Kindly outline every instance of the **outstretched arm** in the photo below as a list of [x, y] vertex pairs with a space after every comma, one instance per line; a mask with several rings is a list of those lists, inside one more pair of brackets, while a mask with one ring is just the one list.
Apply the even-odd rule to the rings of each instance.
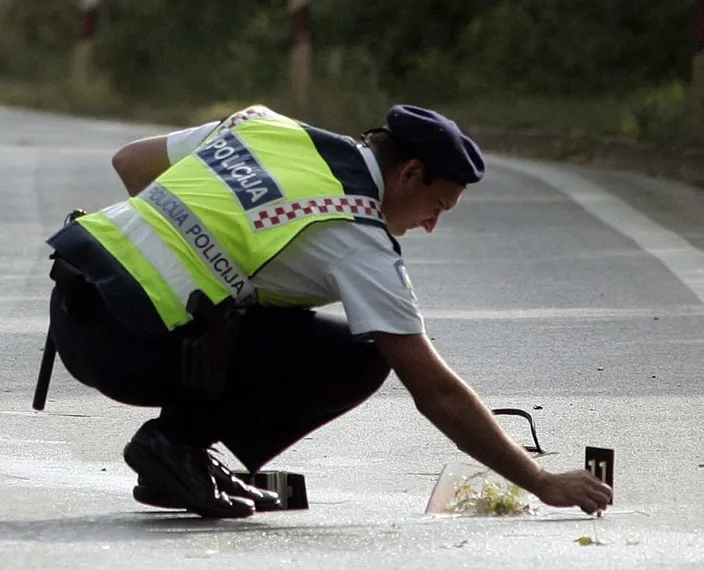
[[476, 393], [455, 374], [436, 351], [425, 334], [397, 335], [385, 333], [375, 333], [374, 338], [382, 353], [412, 396], [419, 411], [463, 451], [509, 480], [539, 497], [543, 502], [555, 506], [578, 506], [589, 513], [605, 508], [611, 497], [611, 489], [585, 470], [554, 474], [543, 469], [517, 444], [501, 428], [490, 409], [484, 405]]

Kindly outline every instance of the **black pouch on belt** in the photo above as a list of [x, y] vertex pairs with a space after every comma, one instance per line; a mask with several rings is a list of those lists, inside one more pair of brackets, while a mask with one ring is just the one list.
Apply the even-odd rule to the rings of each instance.
[[82, 272], [57, 254], [53, 254], [54, 262], [50, 271], [50, 277], [55, 281], [57, 289], [61, 296], [61, 308], [72, 317], [80, 322], [88, 318], [99, 300], [99, 295], [96, 288], [91, 284], [87, 282]]
[[233, 375], [234, 363], [235, 339], [243, 311], [234, 307], [234, 301], [230, 298], [216, 306], [202, 291], [196, 290], [188, 297], [187, 310], [194, 318], [181, 342], [182, 383], [187, 390], [207, 399], [215, 399], [222, 395]]

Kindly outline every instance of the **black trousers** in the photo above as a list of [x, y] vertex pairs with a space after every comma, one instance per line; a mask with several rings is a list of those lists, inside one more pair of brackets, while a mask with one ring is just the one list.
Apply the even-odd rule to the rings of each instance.
[[51, 333], [62, 361], [72, 376], [117, 401], [131, 405], [161, 407], [160, 428], [178, 441], [206, 446], [219, 441], [226, 445], [250, 472], [254, 472], [305, 435], [360, 404], [377, 391], [391, 371], [374, 343], [359, 341], [352, 336], [344, 319], [309, 310], [255, 307], [246, 313], [234, 338], [236, 364], [234, 373], [223, 396], [214, 401], [203, 399], [181, 387], [180, 338], [177, 332], [161, 337], [138, 337], [120, 323], [97, 296], [90, 309], [78, 318], [64, 309], [62, 294], [55, 288], [51, 301]]

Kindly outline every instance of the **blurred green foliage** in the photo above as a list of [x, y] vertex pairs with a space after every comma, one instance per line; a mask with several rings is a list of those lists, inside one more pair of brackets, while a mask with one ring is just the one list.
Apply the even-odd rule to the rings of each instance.
[[251, 96], [263, 89], [278, 90], [289, 80], [286, 53], [288, 14], [273, 0], [255, 2], [252, 9], [234, 10], [232, 0], [211, 0], [196, 4], [189, 0], [117, 0], [105, 2], [101, 9], [101, 29], [97, 44], [97, 60], [102, 69], [109, 75], [119, 93], [131, 96], [189, 100], [199, 102], [232, 97], [239, 98]]
[[[505, 120], [517, 126], [536, 124], [529, 115], [520, 116], [516, 109], [528, 110], [533, 101], [624, 101], [628, 108], [608, 104], [609, 122], [603, 131], [619, 136], [647, 136], [662, 128], [679, 130], [688, 106], [694, 35], [694, 0], [470, 0], [388, 0], [372, 3], [355, 0], [312, 0], [313, 100], [306, 117], [337, 128], [355, 117], [355, 124], [367, 125], [392, 100], [485, 111], [465, 112], [468, 121], [502, 120], [501, 113], [486, 103], [517, 102], [515, 109], [505, 109]], [[209, 0], [197, 3], [190, 0], [101, 0], [95, 57], [101, 94], [109, 84], [111, 109], [123, 101], [134, 108], [146, 104], [204, 107], [227, 101], [256, 101], [290, 103], [289, 50], [291, 43], [291, 17], [283, 0]], [[78, 40], [80, 24], [78, 3], [64, 0], [4, 0], [0, 14], [5, 32], [0, 38], [0, 74], [7, 78], [50, 82], [67, 75], [72, 49]], [[583, 128], [577, 115], [572, 126], [566, 113], [551, 119], [547, 108], [544, 125], [570, 130]]]
[[577, 96], [587, 94], [632, 91], [634, 83], [658, 83], [672, 79], [687, 79], [690, 70], [694, 29], [693, 1], [689, 0], [614, 0], [598, 2], [591, 0], [483, 0], [449, 0], [433, 3], [422, 0], [390, 0], [372, 5], [351, 0], [316, 0], [316, 40], [319, 45], [366, 45], [378, 63], [382, 85], [394, 93], [404, 92], [440, 98], [471, 95], [479, 90], [510, 90], [519, 92]]
[[463, 31], [457, 48], [459, 60], [467, 64], [489, 85], [531, 93], [539, 92], [573, 96], [632, 91], [634, 85], [654, 83], [687, 76], [691, 65], [693, 24], [692, 1], [624, 0], [596, 3], [592, 0], [505, 0], [471, 21]]
[[78, 38], [79, 32], [78, 24], [80, 12], [78, 6], [67, 2], [24, 2], [17, 0], [5, 0], [0, 6], [0, 21], [2, 25], [0, 36], [0, 74], [20, 79], [55, 79], [66, 75], [67, 55]]

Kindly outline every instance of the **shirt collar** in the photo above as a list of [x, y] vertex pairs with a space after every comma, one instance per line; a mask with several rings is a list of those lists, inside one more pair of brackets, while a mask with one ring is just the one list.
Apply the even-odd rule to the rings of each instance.
[[372, 178], [378, 188], [379, 194], [379, 201], [383, 200], [384, 190], [384, 185], [383, 176], [376, 157], [371, 149], [367, 146], [363, 144], [358, 144], [357, 147], [364, 160]]

